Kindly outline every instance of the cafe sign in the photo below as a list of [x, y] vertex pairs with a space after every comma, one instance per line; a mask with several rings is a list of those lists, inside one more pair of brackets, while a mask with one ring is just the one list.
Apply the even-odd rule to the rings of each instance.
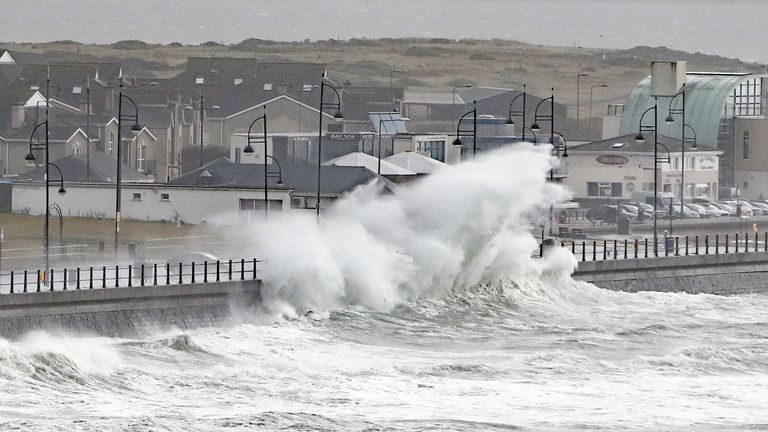
[[715, 169], [717, 165], [717, 161], [715, 157], [713, 156], [706, 156], [699, 159], [699, 169], [702, 170], [715, 170]]
[[601, 155], [596, 158], [597, 162], [607, 165], [624, 165], [629, 162], [627, 158], [623, 156], [615, 155]]

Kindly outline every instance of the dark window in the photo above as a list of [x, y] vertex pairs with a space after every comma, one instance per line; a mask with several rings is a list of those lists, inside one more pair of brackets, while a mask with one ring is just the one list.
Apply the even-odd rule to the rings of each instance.
[[749, 131], [744, 131], [743, 134], [743, 159], [749, 159], [750, 157], [749, 136]]
[[417, 141], [417, 151], [422, 152], [428, 154], [430, 158], [443, 162], [445, 162], [445, 142], [441, 140], [429, 140], [425, 141]]

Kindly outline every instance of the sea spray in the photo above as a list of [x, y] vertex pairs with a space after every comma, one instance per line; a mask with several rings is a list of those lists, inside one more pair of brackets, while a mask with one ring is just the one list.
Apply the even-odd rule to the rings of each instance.
[[[566, 199], [569, 195], [563, 187], [546, 182], [546, 174], [554, 163], [549, 147], [520, 143], [515, 145], [482, 154], [475, 159], [441, 169], [429, 176], [398, 188], [393, 195], [382, 195], [375, 184], [359, 188], [326, 211], [318, 224], [313, 215], [291, 214], [273, 218], [253, 230], [254, 254], [266, 260], [262, 274], [265, 282], [265, 298], [290, 304], [301, 309], [332, 309], [351, 304], [386, 312], [405, 300], [435, 296], [512, 276], [545, 271], [544, 264], [534, 262], [530, 255], [538, 248], [538, 242], [529, 231], [530, 223], [552, 204]], [[573, 267], [571, 262], [557, 268]]]

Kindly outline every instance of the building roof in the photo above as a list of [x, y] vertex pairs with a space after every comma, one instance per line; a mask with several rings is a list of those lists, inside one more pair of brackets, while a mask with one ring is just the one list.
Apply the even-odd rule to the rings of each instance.
[[437, 160], [416, 152], [401, 152], [388, 157], [384, 160], [387, 162], [398, 166], [417, 174], [430, 174], [443, 167], [447, 165], [446, 164]]
[[[568, 151], [572, 152], [631, 153], [653, 153], [654, 133], [644, 133], [645, 138], [645, 142], [641, 144], [636, 141], [637, 132], [632, 134], [628, 134], [609, 139], [581, 144], [577, 146], [569, 146]], [[659, 152], [665, 152], [662, 146], [666, 147], [671, 153], [677, 153], [682, 151], [682, 140], [660, 135], [658, 136]], [[696, 149], [692, 148], [692, 143], [686, 143], [685, 152], [720, 152], [715, 148], [699, 144]]]
[[[264, 188], [264, 164], [236, 164], [225, 158], [220, 158], [186, 175], [170, 181], [169, 184], [203, 187], [236, 188]], [[362, 167], [339, 166], [323, 166], [321, 173], [321, 193], [327, 195], [340, 195], [348, 192], [377, 178], [375, 174]], [[299, 194], [312, 194], [317, 192], [317, 167], [313, 165], [284, 165], [281, 171], [284, 184], [280, 186], [276, 185], [277, 179], [273, 175], [269, 179], [269, 187], [290, 189]], [[278, 167], [273, 165], [267, 165], [270, 173], [278, 171]]]
[[[116, 179], [116, 160], [100, 151], [91, 151], [89, 161], [85, 153], [78, 154], [69, 156], [53, 162], [62, 170], [65, 183], [74, 182], [115, 183]], [[121, 170], [121, 179], [125, 182], [152, 182], [150, 178], [123, 163]], [[44, 181], [45, 169], [41, 166], [19, 175], [17, 180], [30, 181]], [[59, 179], [59, 175], [55, 168], [51, 168], [51, 180]], [[89, 166], [90, 168], [90, 176], [87, 175]]]
[[[715, 147], [718, 141], [718, 130], [721, 118], [725, 113], [725, 108], [728, 98], [740, 84], [751, 79], [768, 77], [762, 74], [732, 74], [698, 73], [692, 72], [687, 74], [685, 86], [686, 98], [686, 117], [685, 122], [693, 128], [699, 143]], [[651, 80], [650, 76], [639, 83], [632, 91], [627, 100], [621, 121], [620, 130], [621, 134], [637, 133], [643, 113], [654, 106], [654, 98], [651, 94]], [[665, 120], [669, 113], [669, 97], [659, 97], [658, 102], [658, 131], [660, 135], [669, 136], [681, 136], [681, 122], [679, 118], [675, 118], [675, 122], [666, 124]], [[652, 111], [644, 120], [644, 125], [653, 125], [653, 119]], [[678, 97], [673, 108], [679, 108], [681, 103], [681, 97]]]
[[[324, 165], [331, 165], [351, 167], [363, 167], [374, 173], [378, 173], [379, 162], [378, 158], [361, 152], [353, 152], [325, 162]], [[402, 176], [415, 175], [416, 173], [400, 166], [394, 164], [382, 159], [380, 163], [381, 165], [381, 175]]]

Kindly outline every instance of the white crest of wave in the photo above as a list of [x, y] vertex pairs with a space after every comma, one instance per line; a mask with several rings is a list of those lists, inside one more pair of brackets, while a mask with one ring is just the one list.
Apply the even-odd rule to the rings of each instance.
[[[53, 335], [40, 331], [36, 331], [27, 334], [21, 339], [14, 341], [10, 341], [0, 338], [0, 360], [12, 358], [25, 362], [32, 366], [37, 367], [41, 357], [60, 356], [68, 360], [83, 373], [95, 375], [108, 375], [123, 367], [123, 361], [115, 348], [105, 342], [104, 338], [90, 337], [74, 337], [63, 335]], [[54, 363], [48, 367], [57, 367]]]
[[382, 311], [388, 311], [402, 301], [434, 296], [515, 275], [548, 272], [571, 274], [576, 263], [571, 255], [559, 253], [544, 261], [530, 258], [539, 246], [537, 240], [529, 231], [531, 221], [537, 219], [552, 204], [568, 198], [569, 194], [563, 187], [546, 181], [547, 174], [555, 162], [551, 156], [551, 147], [520, 143], [515, 145], [482, 154], [475, 159], [442, 169], [398, 190], [395, 195], [380, 195], [376, 183], [359, 188], [324, 213], [319, 226], [314, 215], [295, 214], [272, 217], [254, 231], [255, 254], [266, 261], [263, 273], [266, 298], [277, 300], [283, 308], [286, 302], [295, 307], [326, 310], [349, 304], [355, 304]]

